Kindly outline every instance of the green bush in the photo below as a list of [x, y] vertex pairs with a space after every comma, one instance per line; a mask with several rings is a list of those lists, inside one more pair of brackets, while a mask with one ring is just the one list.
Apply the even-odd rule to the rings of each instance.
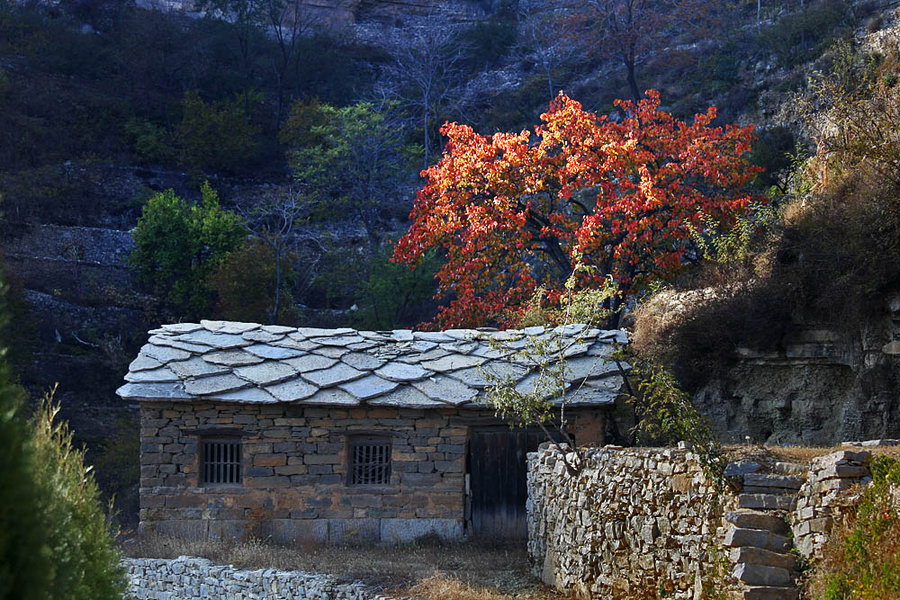
[[74, 600], [121, 600], [124, 592], [124, 573], [119, 564], [120, 556], [111, 536], [107, 517], [102, 509], [99, 490], [89, 467], [84, 465], [84, 451], [73, 447], [72, 435], [66, 424], [56, 421], [57, 408], [49, 395], [44, 400], [33, 417], [34, 469], [35, 480], [41, 495], [33, 508], [40, 514], [44, 530], [44, 543], [52, 559], [52, 566], [47, 574], [52, 580], [51, 598]]
[[171, 134], [163, 127], [142, 119], [132, 118], [125, 125], [125, 130], [134, 153], [142, 163], [151, 164], [168, 165], [174, 163], [177, 154]]
[[274, 249], [258, 240], [254, 240], [227, 255], [209, 276], [208, 285], [216, 297], [215, 303], [217, 316], [222, 319], [262, 323], [273, 323], [296, 326], [300, 323], [300, 313], [295, 305], [291, 290], [297, 278], [296, 273], [292, 266], [295, 257], [289, 255], [282, 258], [282, 266], [279, 314], [273, 320], [276, 273]]
[[681, 442], [687, 442], [697, 454], [707, 474], [720, 483], [724, 483], [724, 469], [726, 462], [717, 439], [711, 430], [707, 419], [699, 413], [689, 394], [682, 390], [674, 376], [663, 367], [638, 360], [629, 374], [629, 393], [627, 400], [634, 410], [635, 424], [630, 433], [637, 444], [647, 446], [658, 445], [671, 446]]
[[24, 390], [11, 382], [11, 372], [5, 363], [0, 366], [0, 599], [5, 600], [24, 598], [48, 598], [50, 591], [50, 581], [46, 574], [52, 567], [50, 552], [44, 541], [44, 525], [41, 514], [33, 509], [42, 494], [34, 478], [33, 442], [28, 435], [23, 406]]
[[436, 285], [434, 275], [439, 265], [436, 257], [432, 254], [427, 255], [423, 263], [413, 270], [403, 264], [391, 262], [390, 258], [391, 252], [383, 250], [375, 257], [370, 265], [368, 278], [361, 287], [356, 298], [358, 309], [354, 314], [351, 322], [353, 326], [360, 329], [385, 330], [412, 326], [428, 319], [433, 316], [435, 305], [433, 297], [436, 292]]
[[133, 235], [135, 246], [130, 257], [130, 263], [137, 272], [139, 280], [169, 302], [174, 309], [184, 316], [199, 317], [208, 313], [211, 299], [207, 279], [227, 254], [239, 245], [244, 234], [241, 217], [220, 207], [217, 193], [205, 182], [201, 189], [202, 201], [193, 205], [178, 197], [172, 189], [153, 195], [145, 205]]

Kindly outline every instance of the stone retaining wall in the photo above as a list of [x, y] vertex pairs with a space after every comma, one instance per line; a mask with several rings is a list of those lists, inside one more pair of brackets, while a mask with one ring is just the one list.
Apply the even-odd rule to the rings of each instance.
[[279, 600], [287, 598], [294, 600], [391, 600], [372, 591], [360, 582], [347, 584], [339, 583], [329, 576], [297, 571], [282, 571], [271, 569], [249, 571], [236, 569], [229, 565], [215, 565], [210, 560], [188, 557], [180, 557], [174, 560], [158, 559], [127, 559], [123, 561], [129, 580], [129, 596], [135, 600], [206, 600], [212, 598], [220, 600]]
[[756, 457], [731, 463], [725, 471], [734, 489], [719, 489], [706, 478], [696, 455], [685, 449], [607, 447], [586, 451], [586, 465], [577, 475], [568, 474], [559, 451], [550, 448], [529, 454], [528, 547], [534, 573], [547, 583], [582, 598], [638, 598], [660, 592], [669, 598], [700, 598], [707, 585], [730, 598], [780, 600], [798, 598], [792, 548], [806, 559], [815, 559], [833, 526], [871, 478], [869, 451], [843, 450], [813, 459], [809, 466]]
[[528, 549], [535, 574], [549, 584], [587, 598], [643, 597], [642, 593], [662, 592], [673, 598], [698, 598], [704, 586], [722, 577], [725, 558], [719, 549], [727, 500], [706, 477], [696, 455], [689, 450], [650, 448], [626, 449], [608, 447], [586, 451], [586, 466], [575, 476], [567, 476], [560, 451], [546, 449], [529, 455]]
[[805, 559], [814, 558], [824, 545], [835, 518], [839, 516], [843, 509], [854, 501], [854, 497], [846, 492], [855, 486], [871, 482], [871, 473], [869, 467], [870, 453], [866, 451], [855, 451], [844, 450], [813, 459], [804, 484], [799, 490], [796, 508], [791, 516], [794, 546]]

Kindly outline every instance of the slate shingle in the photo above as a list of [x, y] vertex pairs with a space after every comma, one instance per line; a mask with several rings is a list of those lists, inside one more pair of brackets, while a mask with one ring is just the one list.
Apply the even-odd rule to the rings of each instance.
[[258, 403], [284, 402], [317, 405], [376, 405], [414, 407], [460, 406], [483, 403], [488, 386], [507, 379], [524, 392], [533, 389], [539, 367], [530, 351], [538, 344], [566, 357], [568, 401], [589, 406], [612, 403], [623, 384], [615, 363], [605, 360], [626, 337], [624, 332], [598, 330], [579, 325], [553, 328], [531, 327], [523, 330], [461, 329], [438, 332], [415, 332], [404, 330], [381, 332], [275, 326], [219, 321], [203, 321], [199, 324], [174, 324], [155, 329], [125, 378], [128, 382], [116, 392], [125, 399], [183, 401], [216, 399], [229, 402]]

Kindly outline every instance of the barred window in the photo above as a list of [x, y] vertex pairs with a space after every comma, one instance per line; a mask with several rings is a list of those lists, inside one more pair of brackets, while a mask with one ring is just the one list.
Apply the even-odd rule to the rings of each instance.
[[203, 484], [240, 484], [242, 480], [241, 457], [241, 443], [239, 439], [214, 439], [201, 439], [201, 476]]
[[349, 439], [349, 485], [368, 485], [389, 484], [391, 473], [391, 442], [389, 437], [379, 436], [354, 436]]

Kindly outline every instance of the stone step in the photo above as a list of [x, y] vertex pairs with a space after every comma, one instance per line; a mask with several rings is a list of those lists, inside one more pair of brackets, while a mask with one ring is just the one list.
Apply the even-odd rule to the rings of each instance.
[[773, 533], [767, 530], [758, 529], [740, 528], [732, 526], [726, 532], [724, 541], [724, 545], [731, 548], [749, 546], [777, 552], [785, 552], [789, 550], [791, 546], [790, 541], [787, 537]]
[[747, 563], [740, 563], [735, 566], [733, 573], [734, 577], [748, 585], [752, 586], [775, 587], [793, 587], [794, 583], [792, 575], [789, 570], [783, 568]]
[[745, 488], [750, 487], [776, 488], [794, 490], [799, 490], [805, 481], [804, 477], [785, 475], [764, 474], [756, 473], [746, 473], [743, 479]]
[[799, 596], [799, 589], [788, 587], [776, 587], [754, 586], [745, 589], [743, 592], [743, 600], [798, 600]]
[[738, 497], [738, 504], [740, 508], [779, 510], [793, 510], [796, 503], [796, 497], [791, 495], [783, 495], [767, 493], [763, 494], [757, 493], [753, 494], [749, 493], [741, 493]]
[[860, 479], [866, 477], [871, 476], [871, 471], [867, 466], [848, 464], [834, 464], [821, 469], [817, 473], [817, 477], [821, 479], [836, 478], [855, 478]]
[[756, 462], [743, 460], [745, 461], [741, 461], [731, 462], [727, 464], [724, 471], [724, 475], [727, 477], [743, 477], [750, 473], [755, 473], [761, 469], [763, 466]]
[[781, 553], [750, 546], [732, 548], [729, 553], [729, 559], [733, 564], [746, 563], [782, 568], [783, 569], [792, 570], [796, 564], [796, 557], [790, 553]]
[[789, 532], [789, 527], [784, 519], [776, 515], [751, 509], [741, 509], [736, 511], [730, 511], [725, 514], [725, 519], [729, 522], [740, 528], [759, 529], [768, 530], [776, 533], [783, 534]]
[[805, 478], [805, 477], [809, 470], [809, 464], [802, 464], [778, 461], [775, 465], [773, 470], [776, 474], [783, 475], [797, 476]]
[[746, 494], [770, 494], [784, 496], [794, 496], [799, 491], [795, 489], [770, 487], [744, 485], [741, 491]]

